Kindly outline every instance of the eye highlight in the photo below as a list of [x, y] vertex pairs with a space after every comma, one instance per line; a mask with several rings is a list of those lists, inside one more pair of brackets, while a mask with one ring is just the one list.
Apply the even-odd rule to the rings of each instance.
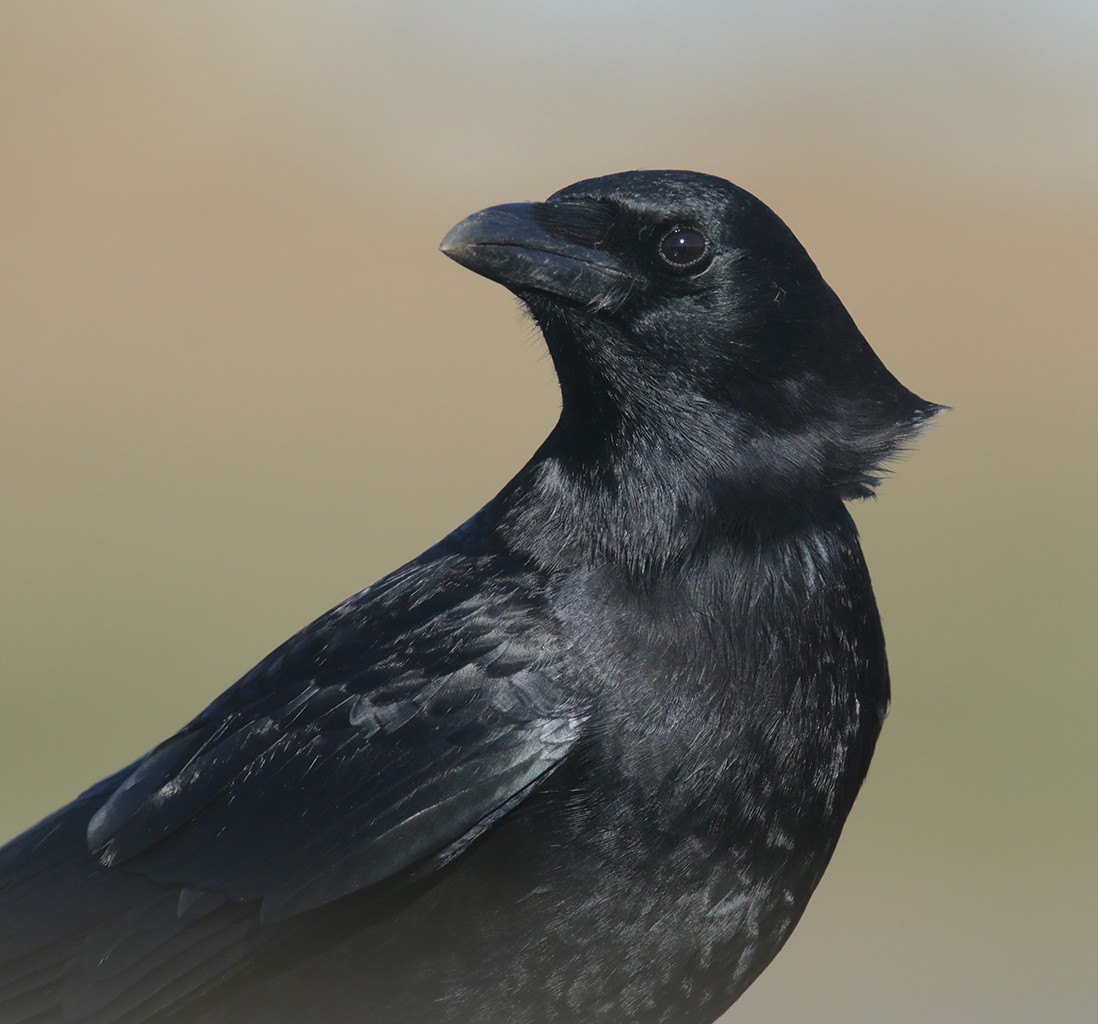
[[664, 262], [678, 269], [685, 269], [695, 266], [704, 260], [709, 250], [709, 243], [706, 237], [694, 229], [676, 228], [663, 236], [658, 247], [659, 255]]

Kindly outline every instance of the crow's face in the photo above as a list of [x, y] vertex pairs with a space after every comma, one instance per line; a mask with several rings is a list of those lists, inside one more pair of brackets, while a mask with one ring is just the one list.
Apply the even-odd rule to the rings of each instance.
[[457, 225], [442, 242], [443, 251], [465, 266], [507, 286], [521, 298], [543, 330], [561, 380], [565, 418], [594, 430], [623, 423], [675, 425], [686, 420], [708, 422], [707, 442], [722, 434], [741, 452], [763, 439], [798, 455], [798, 472], [858, 494], [870, 483], [874, 467], [937, 408], [911, 394], [884, 368], [794, 235], [772, 211], [749, 193], [722, 179], [689, 171], [625, 172], [583, 181], [557, 192], [544, 203], [510, 204], [481, 211]]

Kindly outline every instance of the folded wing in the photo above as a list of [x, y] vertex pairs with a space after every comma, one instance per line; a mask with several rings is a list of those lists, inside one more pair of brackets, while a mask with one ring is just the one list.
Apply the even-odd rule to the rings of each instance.
[[273, 653], [183, 730], [0, 853], [0, 1019], [33, 1021], [36, 1006], [61, 1005], [72, 1020], [141, 1021], [154, 1010], [181, 1005], [222, 979], [302, 914], [357, 891], [430, 870], [452, 858], [516, 804], [568, 753], [580, 734], [585, 713], [569, 703], [558, 666], [547, 662], [549, 620], [523, 577], [454, 555], [419, 560], [329, 613]]

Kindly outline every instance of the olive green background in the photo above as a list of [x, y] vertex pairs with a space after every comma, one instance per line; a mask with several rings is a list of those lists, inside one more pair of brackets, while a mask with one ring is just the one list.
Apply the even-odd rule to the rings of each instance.
[[437, 241], [459, 218], [490, 203], [537, 198], [582, 177], [635, 167], [688, 167], [727, 176], [760, 196], [792, 226], [891, 369], [922, 396], [953, 406], [886, 480], [879, 500], [856, 507], [886, 623], [895, 699], [875, 764], [829, 873], [787, 949], [728, 1017], [740, 1023], [1093, 1021], [1096, 991], [1095, 624], [1098, 337], [1098, 14], [1086, 4], [553, 3], [29, 2], [0, 5], [0, 785], [0, 838], [13, 834], [168, 734], [297, 627], [448, 532], [501, 487], [551, 427], [558, 403], [550, 364], [510, 295], [438, 255]]

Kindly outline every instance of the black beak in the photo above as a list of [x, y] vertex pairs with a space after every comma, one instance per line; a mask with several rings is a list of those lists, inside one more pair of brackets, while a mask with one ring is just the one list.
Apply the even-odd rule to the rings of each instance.
[[596, 247], [612, 226], [611, 214], [597, 203], [516, 203], [487, 208], [458, 223], [444, 238], [439, 249], [464, 267], [502, 284], [522, 297], [525, 292], [543, 292], [596, 309], [616, 308], [629, 292], [633, 278], [612, 255]]

